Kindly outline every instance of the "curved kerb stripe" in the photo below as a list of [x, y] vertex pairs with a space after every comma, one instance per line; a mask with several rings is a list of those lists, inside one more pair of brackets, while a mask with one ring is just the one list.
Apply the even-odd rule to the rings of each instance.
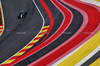
[[1, 65], [5, 65], [9, 64], [14, 61], [19, 57], [22, 55], [28, 50], [37, 42], [38, 42], [41, 37], [42, 37], [47, 33], [49, 26], [44, 26], [40, 32], [36, 37], [36, 38], [29, 43], [29, 44], [16, 54], [12, 57], [6, 61], [1, 64]]
[[1, 16], [0, 16], [2, 20], [2, 25], [0, 25], [0, 37], [3, 33], [4, 29], [4, 20], [3, 16], [4, 18], [3, 11], [1, 1], [0, 2], [0, 8]]

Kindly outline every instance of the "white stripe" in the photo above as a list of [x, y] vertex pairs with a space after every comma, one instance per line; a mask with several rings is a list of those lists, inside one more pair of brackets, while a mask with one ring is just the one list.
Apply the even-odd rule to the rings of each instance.
[[83, 45], [89, 41], [90, 40], [87, 41], [79, 47], [72, 52], [61, 59], [55, 63], [50, 66], [56, 66], [62, 62], [73, 54], [83, 46]]
[[[39, 13], [40, 14], [43, 21], [43, 24], [41, 29], [37, 35], [25, 46], [15, 54], [8, 59], [6, 61], [8, 60], [18, 53], [25, 47], [33, 40], [36, 38], [36, 37], [41, 31], [44, 26], [45, 22], [44, 18], [41, 12], [36, 4], [34, 0], [33, 1], [33, 2]], [[5, 61], [1, 63], [1, 64], [5, 62]]]
[[74, 66], [80, 66], [84, 63], [94, 55], [99, 51], [100, 51], [100, 47], [99, 45], [96, 49], [83, 59], [78, 63]]
[[100, 2], [99, 1], [96, 5], [100, 6]]
[[100, 6], [100, 2], [99, 1], [89, 0], [81, 0], [81, 1], [93, 4], [99, 6]]

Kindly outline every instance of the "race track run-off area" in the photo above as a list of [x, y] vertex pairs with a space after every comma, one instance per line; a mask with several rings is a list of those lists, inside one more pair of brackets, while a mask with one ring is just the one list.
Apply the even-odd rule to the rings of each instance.
[[0, 0], [0, 66], [100, 66], [100, 0]]

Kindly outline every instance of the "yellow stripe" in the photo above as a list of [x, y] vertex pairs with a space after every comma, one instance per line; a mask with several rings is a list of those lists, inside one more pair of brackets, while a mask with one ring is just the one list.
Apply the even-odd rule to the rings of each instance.
[[13, 60], [9, 60], [1, 64], [8, 64], [14, 61], [16, 59], [11, 59]]
[[100, 66], [100, 58], [96, 60], [96, 61], [89, 65], [90, 66]]
[[48, 28], [47, 30], [43, 30], [39, 33], [47, 32]]
[[39, 35], [35, 38], [41, 37], [45, 34], [40, 34], [42, 35]]
[[26, 52], [21, 52], [14, 55], [15, 56], [20, 56]]
[[31, 41], [31, 43], [35, 43], [39, 41], [39, 39]]
[[94, 50], [100, 45], [100, 31], [98, 31], [98, 33], [93, 36], [90, 40], [77, 51], [72, 55], [58, 65], [59, 66], [73, 66], [84, 58]]
[[42, 28], [47, 28], [51, 26], [49, 26], [45, 26]]
[[3, 29], [0, 29], [1, 32]]
[[100, 1], [100, 0], [93, 0], [96, 1]]
[[0, 28], [3, 28], [3, 26], [0, 26]]
[[29, 45], [31, 46], [27, 46], [24, 48], [22, 49], [28, 49], [32, 47], [34, 45]]

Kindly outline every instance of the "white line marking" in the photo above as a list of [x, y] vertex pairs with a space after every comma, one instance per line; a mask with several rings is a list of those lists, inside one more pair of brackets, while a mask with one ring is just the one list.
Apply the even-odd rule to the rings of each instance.
[[100, 6], [100, 2], [99, 1], [89, 0], [81, 0], [81, 1], [93, 4], [99, 6]]
[[[41, 12], [36, 4], [34, 0], [33, 1], [33, 2], [38, 11], [42, 18], [43, 22], [42, 28], [41, 29], [37, 35], [25, 46], [15, 54], [8, 59], [6, 61], [8, 60], [18, 53], [25, 47], [33, 40], [36, 38], [36, 37], [41, 31], [45, 23], [44, 17], [43, 16]], [[0, 65], [5, 62], [5, 61], [1, 63]]]

